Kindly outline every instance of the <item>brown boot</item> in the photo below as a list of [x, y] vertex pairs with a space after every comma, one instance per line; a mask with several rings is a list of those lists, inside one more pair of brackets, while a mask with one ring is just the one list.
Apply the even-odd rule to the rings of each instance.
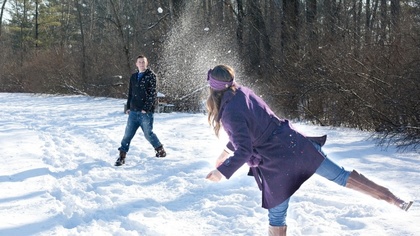
[[124, 164], [125, 164], [126, 152], [120, 150], [119, 158], [117, 160], [115, 164], [115, 166], [120, 166]]
[[371, 196], [377, 199], [387, 201], [387, 202], [396, 206], [406, 211], [411, 206], [412, 202], [407, 203], [397, 197], [391, 192], [386, 188], [375, 183], [356, 171], [354, 169], [350, 175], [347, 181], [346, 186], [347, 187]]
[[269, 225], [268, 235], [271, 236], [286, 236], [287, 226], [273, 226]]

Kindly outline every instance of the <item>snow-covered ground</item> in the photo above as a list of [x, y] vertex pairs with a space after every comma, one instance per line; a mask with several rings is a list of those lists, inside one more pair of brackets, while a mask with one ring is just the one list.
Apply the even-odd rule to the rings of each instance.
[[[213, 183], [204, 179], [208, 172], [214, 168], [214, 161], [223, 147], [225, 136], [218, 140], [213, 134], [204, 114], [166, 113], [155, 114], [154, 130], [166, 148], [168, 156], [162, 159], [155, 158], [153, 150], [140, 131], [133, 140], [126, 165], [119, 167], [114, 166], [127, 117], [123, 112], [124, 99], [96, 98], [80, 96], [58, 96], [0, 93], [0, 151], [2, 158], [0, 169], [0, 235], [122, 235], [267, 235], [268, 218], [266, 210], [260, 207], [261, 199], [260, 193], [252, 177], [246, 176], [247, 166], [242, 167], [230, 180]], [[383, 150], [376, 146], [369, 133], [349, 129], [321, 127], [299, 123], [294, 126], [302, 132], [309, 135], [329, 134], [329, 138], [324, 149], [330, 158], [349, 169], [356, 169], [371, 179], [389, 188], [400, 197], [417, 201], [408, 212], [348, 189], [336, 185], [318, 176], [312, 176], [292, 198], [288, 213], [288, 235], [391, 235], [420, 235], [420, 154], [412, 152], [398, 153], [393, 147]]]

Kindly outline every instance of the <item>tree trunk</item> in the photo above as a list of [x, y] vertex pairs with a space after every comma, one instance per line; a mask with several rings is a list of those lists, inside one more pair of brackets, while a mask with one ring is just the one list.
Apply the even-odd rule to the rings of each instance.
[[2, 34], [2, 27], [3, 15], [5, 7], [7, 0], [4, 0], [2, 4], [2, 6], [0, 12], [0, 38]]
[[267, 62], [271, 62], [271, 46], [266, 26], [261, 9], [261, 5], [256, 1], [249, 1], [249, 8], [250, 14], [249, 12], [251, 28], [250, 33], [250, 39], [255, 41], [251, 43], [253, 50], [250, 55], [252, 55], [251, 60], [252, 65], [262, 64], [264, 66], [257, 67], [258, 71], [258, 75], [262, 75], [262, 71], [266, 70], [264, 61]]
[[121, 22], [120, 18], [115, 5], [114, 0], [110, 0], [111, 5], [114, 16], [116, 20], [116, 22], [115, 23], [121, 39], [121, 42], [123, 46], [123, 52], [126, 58], [126, 64], [127, 74], [131, 74], [131, 64], [129, 48], [128, 43], [125, 39], [124, 34], [124, 27]]
[[38, 48], [39, 32], [39, 25], [38, 21], [39, 16], [38, 9], [39, 5], [38, 0], [36, 0], [35, 3], [35, 48], [36, 52]]
[[392, 36], [397, 44], [401, 41], [399, 34], [400, 31], [399, 27], [400, 27], [399, 23], [400, 19], [400, 0], [391, 0], [391, 28]]
[[366, 0], [365, 10], [366, 14], [365, 29], [366, 27], [365, 34], [365, 43], [366, 45], [370, 45], [371, 41], [371, 33], [372, 29], [371, 20], [371, 13], [370, 0]]
[[238, 23], [237, 28], [237, 40], [238, 46], [239, 48], [243, 48], [243, 43], [244, 23], [244, 14], [243, 1], [241, 0], [237, 0], [237, 6], [238, 10], [237, 19]]
[[313, 50], [314, 51], [317, 47], [317, 40], [318, 42], [317, 33], [316, 26], [315, 26], [317, 11], [317, 1], [315, 0], [307, 0], [306, 18], [307, 26], [307, 34], [309, 45], [309, 56], [312, 57]]
[[284, 17], [281, 23], [281, 30], [282, 44], [281, 46], [284, 53], [283, 53], [286, 58], [295, 58], [299, 47], [298, 36], [299, 20], [298, 22], [299, 12], [299, 0], [283, 0], [283, 11]]
[[388, 20], [387, 19], [387, 5], [386, 0], [381, 0], [380, 11], [381, 18], [380, 21], [380, 25], [379, 42], [380, 45], [383, 46], [385, 45], [386, 38], [387, 34], [386, 32]]
[[81, 11], [81, 6], [79, 2], [75, 2], [78, 15], [79, 26], [81, 38], [82, 55], [81, 66], [81, 75], [83, 83], [83, 86], [86, 86], [86, 80], [87, 80], [86, 76], [87, 58], [86, 49], [84, 28], [82, 19], [83, 19]]

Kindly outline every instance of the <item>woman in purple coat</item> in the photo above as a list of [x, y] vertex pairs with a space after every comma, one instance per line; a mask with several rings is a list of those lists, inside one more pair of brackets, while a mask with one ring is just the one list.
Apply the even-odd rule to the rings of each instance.
[[320, 175], [338, 184], [364, 193], [378, 199], [384, 200], [404, 210], [408, 210], [413, 202], [406, 202], [398, 198], [386, 188], [376, 184], [354, 170], [348, 171], [332, 162], [321, 150], [321, 146], [325, 143], [326, 137], [306, 137], [294, 130], [287, 120], [279, 119], [262, 99], [254, 94], [251, 89], [236, 84], [234, 78], [234, 71], [231, 67], [224, 65], [219, 65], [208, 71], [207, 79], [210, 86], [210, 94], [207, 101], [208, 115], [209, 122], [218, 137], [221, 126], [225, 130], [229, 138], [229, 142], [226, 147], [233, 152], [232, 156], [225, 149], [216, 161], [217, 168], [209, 173], [206, 178], [215, 182], [219, 181], [223, 176], [228, 179], [246, 162], [250, 167], [249, 175], [254, 177], [262, 193], [262, 207], [268, 209], [269, 225], [269, 235], [286, 235], [286, 216], [289, 199], [300, 186], [315, 173]]

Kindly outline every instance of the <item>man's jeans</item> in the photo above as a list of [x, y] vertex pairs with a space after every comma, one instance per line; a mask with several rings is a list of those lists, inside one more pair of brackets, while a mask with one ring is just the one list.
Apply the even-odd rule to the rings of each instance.
[[[342, 167], [339, 166], [333, 162], [322, 152], [321, 148], [317, 143], [313, 143], [317, 150], [324, 155], [325, 159], [318, 168], [315, 173], [321, 176], [342, 186], [345, 186], [351, 172], [347, 171]], [[269, 212], [268, 216], [269, 218], [269, 224], [272, 226], [286, 226], [286, 221], [287, 211], [289, 203], [290, 198], [282, 203], [268, 210]]]
[[158, 138], [153, 132], [153, 128], [154, 114], [152, 113], [145, 113], [134, 111], [130, 111], [126, 127], [124, 136], [121, 142], [121, 147], [117, 150], [128, 152], [130, 145], [130, 143], [135, 134], [139, 127], [141, 127], [145, 137], [151, 145], [155, 148], [159, 147], [161, 144]]

